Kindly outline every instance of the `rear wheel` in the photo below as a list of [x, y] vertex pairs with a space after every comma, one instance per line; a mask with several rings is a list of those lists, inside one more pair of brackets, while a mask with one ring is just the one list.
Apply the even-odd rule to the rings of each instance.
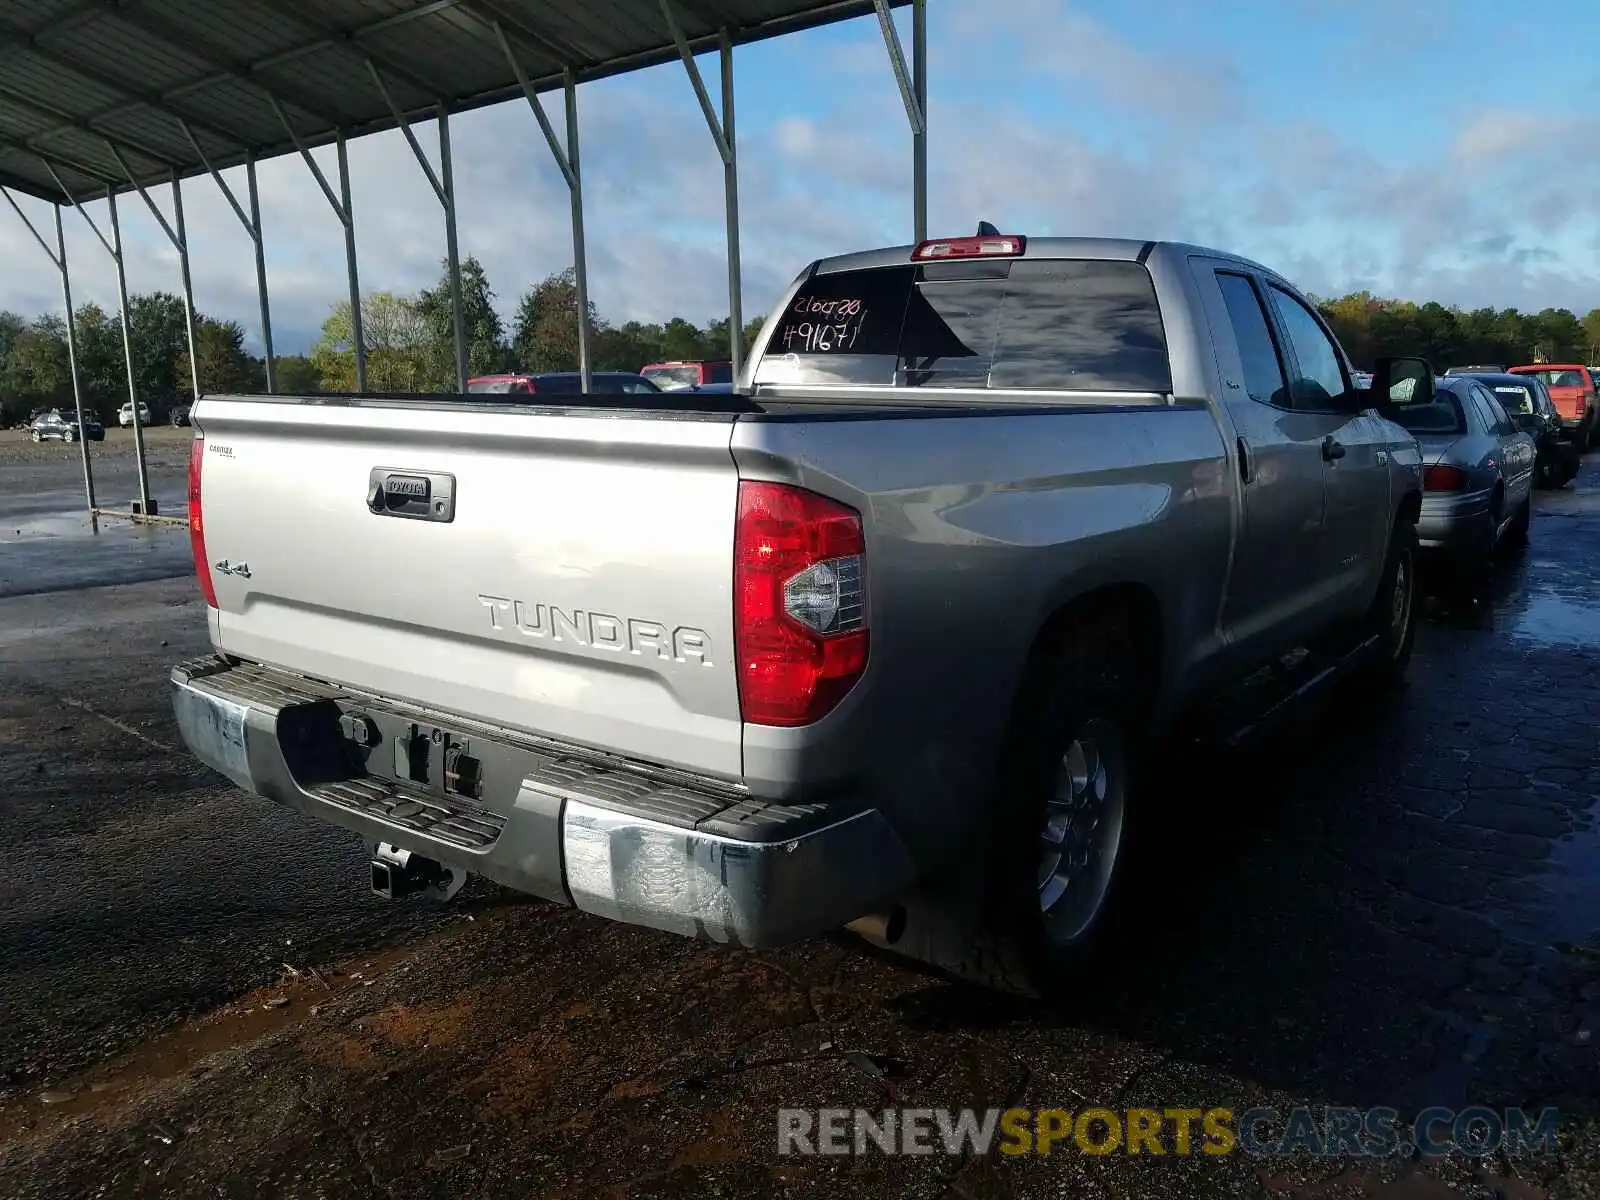
[[1519, 506], [1505, 535], [1507, 544], [1513, 547], [1523, 547], [1528, 543], [1531, 520], [1531, 495]]
[[43, 439], [41, 433], [37, 430], [31, 431], [31, 441], [35, 443], [41, 443]]
[[71, 443], [75, 441], [76, 437], [75, 431], [69, 427], [63, 433], [63, 440], [68, 443]]
[[1000, 772], [1001, 784], [995, 808], [997, 826], [988, 864], [982, 925], [961, 975], [992, 987], [1034, 996], [1051, 994], [1070, 981], [1095, 954], [1117, 907], [1136, 824], [1134, 808], [1145, 766], [1148, 685], [1137, 654], [1122, 649], [1107, 622], [1092, 621], [1068, 631], [1058, 647], [1036, 653], [1029, 665], [1014, 708]]
[[1387, 691], [1402, 682], [1409, 665], [1415, 641], [1417, 613], [1417, 544], [1415, 524], [1402, 515], [1396, 519], [1379, 587], [1362, 624], [1362, 640], [1374, 639], [1376, 643], [1372, 657], [1355, 672], [1352, 680], [1357, 686], [1374, 691]]

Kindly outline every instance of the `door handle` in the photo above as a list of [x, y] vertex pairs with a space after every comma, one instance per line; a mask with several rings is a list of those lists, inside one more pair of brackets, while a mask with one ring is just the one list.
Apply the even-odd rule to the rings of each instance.
[[1331, 462], [1344, 457], [1346, 453], [1345, 447], [1332, 436], [1328, 435], [1324, 439], [1321, 445], [1322, 457], [1324, 461]]
[[1250, 484], [1252, 477], [1252, 470], [1248, 447], [1243, 438], [1239, 436], [1236, 440], [1239, 472], [1242, 484]]

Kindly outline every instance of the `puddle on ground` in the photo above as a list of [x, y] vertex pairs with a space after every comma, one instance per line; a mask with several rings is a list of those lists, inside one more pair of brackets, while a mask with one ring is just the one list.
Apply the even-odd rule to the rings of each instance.
[[[50, 539], [69, 539], [105, 536], [124, 538], [157, 535], [168, 522], [150, 523], [115, 517], [100, 517], [96, 523], [86, 512], [49, 513], [18, 520], [14, 518], [0, 529], [0, 544], [12, 544]], [[181, 513], [181, 509], [169, 507], [158, 500], [159, 512]]]
[[1511, 627], [1512, 637], [1549, 646], [1600, 647], [1600, 604], [1571, 595], [1565, 595], [1551, 588], [1540, 588], [1529, 592], [1523, 609], [1517, 616]]

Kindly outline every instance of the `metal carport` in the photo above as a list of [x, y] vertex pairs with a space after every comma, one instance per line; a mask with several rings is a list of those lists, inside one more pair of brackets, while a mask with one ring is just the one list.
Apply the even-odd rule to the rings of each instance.
[[[62, 209], [76, 208], [101, 240], [117, 272], [140, 489], [136, 512], [149, 515], [150, 501], [134, 378], [117, 196], [132, 191], [145, 203], [178, 252], [193, 371], [194, 310], [180, 180], [209, 173], [253, 241], [268, 391], [275, 390], [270, 308], [254, 165], [264, 158], [299, 153], [344, 229], [358, 389], [366, 386], [365, 358], [346, 142], [364, 134], [400, 128], [442, 207], [453, 303], [457, 383], [466, 382], [449, 115], [524, 97], [570, 190], [578, 311], [588, 309], [576, 85], [680, 58], [724, 165], [731, 345], [735, 373], [742, 357], [737, 165], [732, 75], [734, 46], [876, 13], [912, 129], [913, 236], [926, 235], [926, 0], [8, 0], [0, 16], [0, 190], [60, 273], [66, 310], [69, 362], [80, 421], [82, 410]], [[46, 237], [17, 204], [12, 189], [55, 205], [55, 237]], [[720, 105], [714, 101], [694, 58], [715, 48], [721, 63]], [[429, 163], [414, 128], [421, 119], [437, 122], [439, 166]], [[913, 10], [911, 55], [905, 53], [890, 12], [909, 3]], [[330, 181], [309, 152], [328, 143], [337, 147], [338, 180]], [[539, 96], [559, 88], [565, 102], [560, 136]], [[109, 228], [101, 228], [81, 206], [103, 196], [108, 202]], [[247, 193], [241, 201], [219, 172], [243, 165]], [[88, 506], [97, 512], [87, 440], [80, 440]], [[579, 321], [579, 356], [586, 389], [591, 371], [586, 322]], [[153, 192], [161, 184], [172, 188], [171, 216], [163, 212]]]

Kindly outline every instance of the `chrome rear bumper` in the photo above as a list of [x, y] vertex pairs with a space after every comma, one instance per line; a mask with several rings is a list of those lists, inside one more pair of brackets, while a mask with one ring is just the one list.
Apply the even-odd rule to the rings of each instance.
[[[173, 669], [173, 707], [183, 739], [195, 755], [239, 786], [322, 820], [520, 890], [616, 920], [751, 947], [772, 946], [831, 930], [876, 910], [912, 883], [913, 869], [906, 847], [874, 807], [774, 804], [709, 780], [703, 786], [633, 763], [610, 762], [587, 752], [392, 704], [262, 667], [211, 657]], [[374, 775], [334, 770], [340, 714], [354, 707], [371, 714], [387, 706], [400, 720], [471, 729], [476, 745], [488, 743], [517, 778], [499, 798], [479, 802]]]

